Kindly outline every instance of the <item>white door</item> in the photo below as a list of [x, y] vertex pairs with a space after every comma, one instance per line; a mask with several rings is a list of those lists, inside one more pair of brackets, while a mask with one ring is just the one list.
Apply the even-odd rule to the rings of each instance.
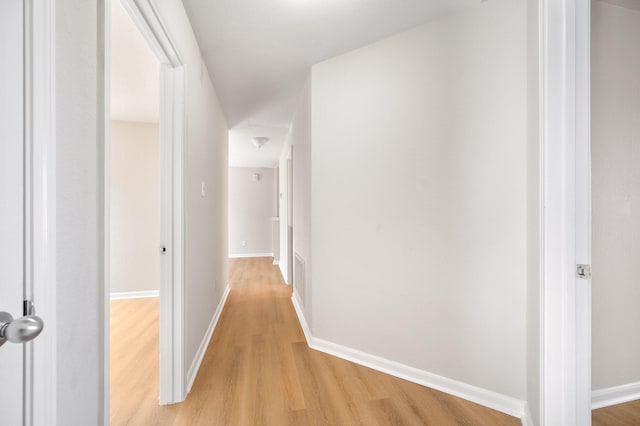
[[[0, 7], [0, 121], [0, 234], [1, 238], [0, 251], [0, 311], [8, 312], [14, 317], [22, 317], [23, 309], [23, 200], [23, 83], [23, 0], [0, 0]], [[23, 345], [6, 342], [0, 348], [0, 423], [8, 425], [23, 425]]]
[[28, 263], [26, 237], [25, 177], [24, 96], [24, 73], [23, 0], [0, 0], [0, 7], [0, 295], [0, 425], [18, 425], [31, 424], [32, 412], [32, 362], [33, 358], [32, 343], [25, 343], [39, 334], [42, 329], [42, 322], [38, 317], [25, 315], [31, 312], [31, 308], [24, 306], [25, 294], [30, 296], [31, 290], [27, 287]]

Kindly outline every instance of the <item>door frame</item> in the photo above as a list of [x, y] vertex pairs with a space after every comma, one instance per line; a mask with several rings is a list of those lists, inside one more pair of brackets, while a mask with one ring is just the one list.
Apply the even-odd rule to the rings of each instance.
[[290, 144], [286, 159], [287, 197], [287, 204], [285, 207], [287, 211], [286, 217], [287, 219], [285, 225], [286, 229], [287, 249], [287, 276], [285, 281], [293, 287], [293, 279], [294, 273], [293, 269], [294, 265], [293, 228], [294, 227], [293, 218], [293, 144]]
[[[160, 62], [160, 217], [160, 242], [168, 249], [161, 259], [159, 352], [160, 356], [159, 404], [169, 404], [183, 401], [186, 397], [184, 358], [184, 325], [185, 231], [184, 173], [186, 111], [186, 67], [167, 28], [153, 0], [105, 0], [104, 42], [105, 46], [105, 93], [104, 189], [105, 241], [105, 287], [104, 291], [105, 313], [103, 320], [105, 333], [105, 360], [109, 360], [109, 304], [110, 300], [109, 277], [109, 228], [110, 194], [109, 181], [110, 147], [109, 122], [110, 118], [109, 100], [110, 72], [110, 1], [121, 1], [128, 14]], [[105, 413], [105, 425], [109, 422], [109, 362], [105, 362], [104, 383]]]
[[541, 355], [540, 375], [541, 425], [591, 425], [591, 383], [590, 310], [591, 286], [590, 279], [577, 278], [576, 264], [590, 264], [590, 48], [590, 0], [540, 0], [540, 65], [541, 195], [540, 311], [541, 315], [540, 333]]
[[57, 357], [56, 288], [56, 170], [55, 93], [55, 0], [49, 1], [24, 0], [25, 22], [25, 79], [24, 83], [25, 103], [25, 140], [27, 156], [26, 167], [26, 192], [27, 206], [26, 223], [29, 249], [28, 270], [31, 275], [25, 296], [34, 302], [37, 314], [45, 320], [45, 327], [37, 340], [24, 346], [31, 361], [33, 371], [28, 372], [33, 391], [25, 409], [25, 424], [56, 424], [57, 412], [57, 375], [56, 371]]

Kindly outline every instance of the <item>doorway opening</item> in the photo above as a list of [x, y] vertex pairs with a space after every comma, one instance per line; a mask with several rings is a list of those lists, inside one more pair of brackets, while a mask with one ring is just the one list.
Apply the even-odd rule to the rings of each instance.
[[[138, 296], [159, 296], [156, 311], [159, 317], [157, 331], [159, 352], [158, 387], [148, 390], [154, 399], [159, 396], [160, 405], [183, 401], [186, 396], [184, 361], [184, 314], [183, 310], [184, 288], [184, 221], [183, 176], [185, 93], [185, 68], [174, 42], [154, 5], [150, 2], [135, 0], [114, 0], [106, 3], [110, 9], [105, 12], [105, 51], [110, 52], [114, 45], [111, 35], [119, 34], [122, 30], [111, 16], [119, 7], [137, 35], [142, 37], [143, 45], [140, 49], [150, 50], [155, 60], [155, 73], [160, 77], [155, 83], [147, 78], [136, 84], [154, 86], [159, 95], [157, 105], [158, 124], [144, 124], [118, 123], [105, 128], [105, 236], [105, 265], [116, 267], [126, 253], [117, 253], [113, 263], [109, 254], [117, 250], [132, 251], [131, 244], [111, 240], [112, 230], [117, 233], [124, 227], [138, 242], [142, 240], [140, 231], [129, 220], [124, 225], [121, 220], [137, 216], [139, 224], [148, 219], [147, 233], [151, 236], [145, 244], [149, 269], [157, 268], [154, 276], [152, 270], [147, 285], [137, 282], [137, 288], [124, 289], [113, 282], [119, 276], [106, 267], [105, 286], [105, 359], [110, 359], [110, 301], [112, 292]], [[132, 211], [131, 206], [124, 205], [124, 212], [117, 213], [122, 196], [117, 191], [119, 185], [130, 191], [132, 176], [119, 176], [118, 165], [110, 163], [131, 148], [113, 140], [124, 134], [132, 135], [138, 145], [142, 139], [156, 140], [156, 154], [138, 152], [134, 158], [129, 157], [127, 161], [134, 162], [127, 172], [138, 178], [145, 174], [146, 180], [136, 183], [142, 189], [127, 198], [141, 203], [140, 198], [146, 198], [149, 205], [155, 205], [155, 214]], [[108, 421], [110, 402], [110, 363], [106, 361], [104, 375], [105, 421]], [[105, 66], [105, 85], [110, 86], [112, 70], [108, 60]], [[106, 120], [109, 124], [110, 88], [106, 88]], [[135, 104], [140, 96], [134, 96], [126, 101]], [[143, 266], [127, 259], [135, 267]], [[147, 168], [141, 165], [146, 156]], [[114, 78], [118, 78], [114, 64]], [[113, 100], [114, 110], [119, 105]]]
[[157, 402], [159, 387], [159, 303], [161, 278], [160, 201], [160, 63], [119, 0], [113, 0], [111, 5], [110, 142], [109, 192], [110, 242], [109, 265], [110, 319], [110, 422], [116, 424], [125, 423], [145, 401]]
[[638, 172], [640, 123], [640, 56], [640, 4], [611, 0], [591, 1], [591, 145], [592, 257], [593, 269], [591, 303], [591, 379], [592, 421], [595, 426], [622, 422], [629, 424], [640, 424], [640, 317], [637, 303], [640, 298], [640, 289], [636, 282], [635, 271], [640, 251], [640, 176]]

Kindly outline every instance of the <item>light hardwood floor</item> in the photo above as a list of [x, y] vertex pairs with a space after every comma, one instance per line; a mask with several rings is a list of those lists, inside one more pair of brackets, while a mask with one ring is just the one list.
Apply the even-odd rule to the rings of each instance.
[[592, 426], [636, 426], [640, 425], [640, 400], [638, 400], [603, 408], [592, 411]]
[[229, 269], [230, 294], [189, 397], [185, 402], [169, 406], [157, 406], [158, 382], [158, 299], [112, 301], [111, 338], [111, 425], [322, 425], [470, 425], [479, 426], [520, 425], [520, 420], [470, 402], [430, 389], [309, 349], [306, 343], [290, 300], [291, 288], [283, 283], [277, 268], [271, 265], [271, 258], [230, 260]]

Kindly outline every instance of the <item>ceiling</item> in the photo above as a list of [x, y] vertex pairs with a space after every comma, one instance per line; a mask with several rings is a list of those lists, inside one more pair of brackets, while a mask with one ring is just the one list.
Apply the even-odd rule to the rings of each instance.
[[[441, 15], [482, 0], [183, 0], [205, 62], [213, 81], [230, 129], [230, 166], [272, 167], [276, 165], [282, 144], [290, 126], [299, 96], [311, 65], [416, 26]], [[251, 145], [250, 138], [256, 136], [271, 136], [271, 141], [260, 149]]]
[[[487, 0], [183, 0], [207, 67], [212, 78], [229, 126], [229, 165], [234, 166], [259, 167], [276, 167], [284, 140], [288, 133], [298, 100], [311, 65], [416, 26], [467, 5]], [[148, 122], [159, 122], [159, 62], [130, 19], [119, 1], [115, 0], [112, 4], [111, 59], [111, 119]], [[267, 136], [271, 140], [260, 149], [251, 144], [251, 137]]]
[[159, 119], [159, 94], [160, 90], [159, 79], [160, 66], [159, 62], [121, 4], [119, 0], [113, 0], [111, 6], [111, 119], [116, 120], [133, 121], [157, 123]]

